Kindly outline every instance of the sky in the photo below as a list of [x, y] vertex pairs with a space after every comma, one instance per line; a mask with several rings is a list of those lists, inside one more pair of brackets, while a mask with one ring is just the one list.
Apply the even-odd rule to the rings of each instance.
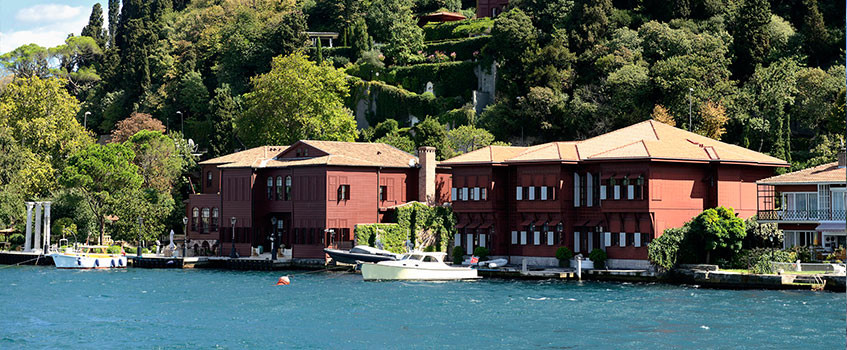
[[107, 23], [107, 0], [0, 0], [0, 55], [25, 44], [34, 43], [47, 48], [62, 44], [70, 33], [78, 35], [87, 22], [94, 4], [100, 2], [103, 9], [104, 23]]

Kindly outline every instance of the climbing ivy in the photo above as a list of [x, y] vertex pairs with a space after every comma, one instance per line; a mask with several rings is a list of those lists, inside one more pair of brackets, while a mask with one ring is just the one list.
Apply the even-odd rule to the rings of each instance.
[[430, 93], [418, 94], [377, 81], [367, 81], [354, 77], [349, 78], [351, 90], [347, 105], [351, 110], [357, 110], [359, 102], [364, 100], [368, 106], [366, 119], [370, 125], [375, 125], [387, 119], [394, 119], [400, 121], [406, 121], [411, 114], [421, 120], [428, 116], [436, 116], [453, 109], [461, 107], [463, 103], [462, 98], [436, 97]]
[[408, 239], [419, 249], [423, 250], [433, 247], [437, 251], [446, 252], [449, 244], [455, 233], [455, 220], [451, 208], [438, 206], [428, 206], [418, 202], [412, 202], [405, 205], [395, 208], [389, 219], [397, 223], [357, 225], [355, 229], [356, 240], [357, 244], [374, 246], [378, 238], [383, 244], [385, 249], [397, 253], [405, 252], [404, 242]]

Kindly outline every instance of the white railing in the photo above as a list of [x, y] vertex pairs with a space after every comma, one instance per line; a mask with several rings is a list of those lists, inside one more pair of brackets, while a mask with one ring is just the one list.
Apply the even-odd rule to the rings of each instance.
[[793, 263], [771, 262], [773, 271], [782, 271], [787, 273], [796, 272], [800, 273], [805, 272], [809, 273], [832, 274], [837, 274], [844, 275], [847, 270], [844, 263]]

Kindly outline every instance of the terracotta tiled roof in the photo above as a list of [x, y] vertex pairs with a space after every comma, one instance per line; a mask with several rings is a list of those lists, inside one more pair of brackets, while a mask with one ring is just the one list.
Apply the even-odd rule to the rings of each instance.
[[[220, 168], [237, 168], [241, 167], [264, 168], [274, 168], [298, 166], [325, 165], [350, 166], [377, 166], [397, 168], [407, 168], [416, 165], [418, 161], [417, 157], [386, 144], [378, 143], [369, 143], [347, 142], [303, 140], [299, 142], [320, 150], [327, 154], [322, 156], [293, 158], [279, 158], [281, 151], [269, 156], [254, 158], [250, 161], [233, 162], [221, 165]], [[251, 158], [245, 156], [246, 160]]]
[[[648, 120], [592, 138], [580, 141], [566, 142], [556, 142], [528, 147], [514, 147], [490, 146], [444, 161], [443, 165], [475, 163], [497, 163], [554, 161], [571, 162], [599, 160], [659, 159], [713, 162], [735, 162], [777, 166], [789, 166], [786, 162], [773, 157], [686, 131], [652, 120]], [[498, 154], [499, 158], [492, 155]]]
[[793, 172], [775, 176], [757, 181], [761, 184], [803, 184], [826, 183], [843, 183], [847, 182], [847, 172], [844, 167], [838, 167], [837, 162], [834, 162]]
[[222, 164], [237, 165], [237, 167], [248, 167], [254, 163], [265, 159], [269, 159], [275, 157], [287, 149], [288, 146], [261, 146], [242, 151], [203, 161], [197, 164], [203, 165]]

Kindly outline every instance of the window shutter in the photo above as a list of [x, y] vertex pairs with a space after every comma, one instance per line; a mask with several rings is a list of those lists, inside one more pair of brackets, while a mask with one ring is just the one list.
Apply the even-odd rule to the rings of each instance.
[[604, 246], [606, 247], [610, 247], [612, 238], [611, 236], [611, 232], [605, 232], [604, 235]]
[[574, 173], [574, 179], [573, 177], [574, 187], [574, 207], [580, 207], [580, 175], [576, 173]]
[[637, 232], [634, 235], [634, 246], [637, 247], [641, 247], [641, 233]]
[[578, 232], [574, 232], [574, 252], [580, 252], [580, 233]]
[[328, 194], [330, 202], [331, 201], [337, 201], [337, 187], [338, 181], [336, 176], [330, 176], [329, 179]]
[[626, 234], [625, 232], [621, 232], [620, 235], [619, 246], [621, 247], [625, 247], [626, 245]]
[[589, 208], [593, 206], [593, 177], [591, 173], [587, 173], [586, 176], [586, 204]]

